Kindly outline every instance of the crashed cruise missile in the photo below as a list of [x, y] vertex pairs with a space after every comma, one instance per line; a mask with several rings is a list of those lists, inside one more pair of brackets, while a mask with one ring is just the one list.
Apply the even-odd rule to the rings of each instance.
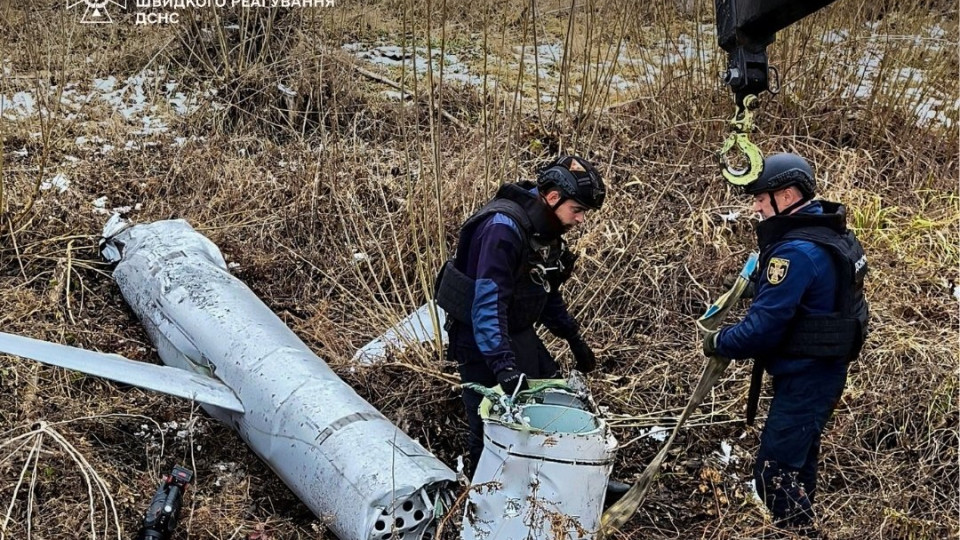
[[210, 378], [194, 393], [201, 402], [212, 386], [222, 382], [238, 398], [241, 408], [205, 403], [206, 412], [232, 428], [339, 538], [346, 540], [424, 539], [433, 537], [435, 513], [449, 507], [454, 472], [393, 424], [338, 377], [242, 282], [230, 274], [218, 248], [180, 219], [132, 226], [113, 218], [104, 230], [103, 255], [116, 265], [113, 275], [125, 299], [141, 321], [165, 364]]

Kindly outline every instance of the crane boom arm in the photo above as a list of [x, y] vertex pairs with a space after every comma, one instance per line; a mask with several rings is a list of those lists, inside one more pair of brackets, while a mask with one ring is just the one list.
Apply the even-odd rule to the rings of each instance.
[[751, 94], [756, 95], [768, 89], [768, 65], [766, 47], [774, 41], [776, 32], [796, 22], [836, 0], [715, 0], [718, 43], [728, 54], [728, 67], [723, 80], [734, 92], [738, 106], [742, 106], [744, 97]]

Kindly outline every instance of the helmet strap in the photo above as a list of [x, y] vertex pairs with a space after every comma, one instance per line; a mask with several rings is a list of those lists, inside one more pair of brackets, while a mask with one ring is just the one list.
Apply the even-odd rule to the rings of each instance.
[[801, 192], [801, 198], [797, 201], [791, 204], [786, 208], [781, 211], [778, 207], [775, 197], [775, 192], [770, 192], [770, 200], [771, 206], [774, 212], [774, 215], [789, 214], [798, 208], [804, 205], [814, 197]]
[[769, 194], [770, 204], [774, 212], [774, 216], [780, 215], [781, 213], [779, 209], [776, 201], [775, 194], [777, 192], [769, 192]]
[[547, 194], [541, 193], [540, 195], [543, 201], [552, 211], [556, 212], [557, 208], [565, 202], [569, 198], [563, 195], [562, 190], [557, 190], [559, 197], [556, 203], [550, 205], [547, 201]]

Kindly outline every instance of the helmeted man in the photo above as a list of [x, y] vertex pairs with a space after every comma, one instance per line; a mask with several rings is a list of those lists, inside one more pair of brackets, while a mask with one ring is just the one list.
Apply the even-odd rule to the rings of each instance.
[[[600, 174], [588, 160], [575, 156], [562, 156], [539, 171], [537, 181], [502, 185], [493, 199], [463, 223], [455, 258], [446, 264], [438, 280], [437, 303], [448, 313], [449, 358], [457, 362], [461, 380], [491, 387], [499, 384], [507, 394], [527, 387], [526, 378], [541, 379], [557, 377], [561, 370], [536, 333], [535, 325], [539, 323], [569, 343], [578, 370], [589, 373], [596, 365], [595, 355], [583, 339], [577, 322], [568, 312], [560, 291], [561, 286], [571, 273], [576, 256], [571, 253], [562, 237], [563, 233], [583, 223], [587, 212], [601, 207], [605, 197], [605, 186]], [[469, 452], [471, 472], [476, 465], [483, 449], [483, 424], [478, 411], [483, 396], [466, 388], [462, 394], [469, 426]]]
[[706, 334], [703, 339], [704, 354], [737, 359], [753, 358], [755, 362], [747, 413], [748, 423], [752, 423], [764, 370], [772, 376], [774, 395], [753, 470], [758, 491], [779, 525], [812, 530], [821, 434], [845, 387], [848, 364], [858, 356], [867, 332], [868, 306], [863, 293], [864, 278], [867, 271], [866, 258], [859, 242], [846, 226], [843, 205], [815, 199], [816, 182], [810, 165], [800, 156], [785, 153], [766, 157], [760, 178], [744, 187], [754, 199], [753, 210], [762, 214], [757, 229], [760, 258], [754, 280], [755, 298], [742, 322]]

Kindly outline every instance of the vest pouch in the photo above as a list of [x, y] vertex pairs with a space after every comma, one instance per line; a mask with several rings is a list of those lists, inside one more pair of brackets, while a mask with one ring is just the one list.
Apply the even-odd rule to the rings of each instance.
[[808, 315], [796, 320], [782, 346], [782, 353], [787, 356], [801, 358], [853, 360], [856, 356], [863, 342], [863, 330], [860, 321], [855, 318], [843, 317], [837, 312], [828, 314]]
[[475, 288], [475, 280], [471, 278], [456, 268], [452, 261], [448, 261], [441, 269], [436, 280], [437, 284], [435, 294], [436, 303], [441, 308], [453, 319], [462, 323], [471, 324], [471, 314]]
[[517, 287], [514, 293], [508, 316], [508, 327], [511, 334], [530, 328], [538, 321], [547, 301], [547, 293], [543, 286], [528, 280], [522, 280], [517, 283]]

